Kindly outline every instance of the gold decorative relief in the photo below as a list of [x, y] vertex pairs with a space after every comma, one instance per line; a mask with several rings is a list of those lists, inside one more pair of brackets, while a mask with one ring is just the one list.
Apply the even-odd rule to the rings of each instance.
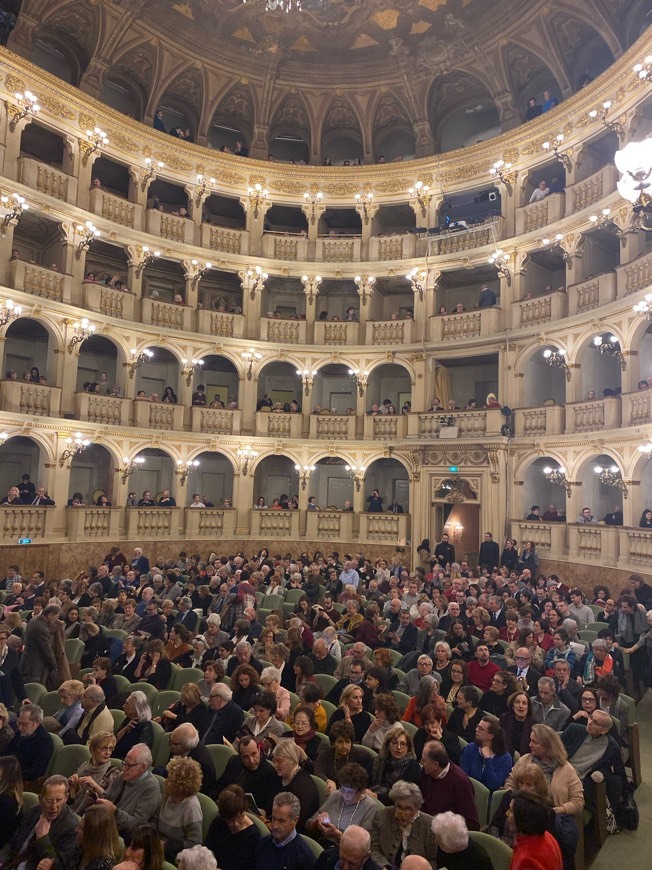
[[87, 130], [93, 130], [97, 125], [95, 120], [93, 117], [82, 112], [79, 115], [78, 122], [79, 126], [84, 132]]
[[12, 93], [25, 91], [26, 87], [24, 80], [10, 73], [6, 78], [6, 90], [12, 92]]
[[109, 131], [108, 135], [110, 144], [115, 146], [121, 150], [131, 153], [137, 153], [139, 146], [135, 141], [121, 134], [114, 131]]
[[75, 117], [75, 113], [64, 103], [43, 92], [39, 92], [37, 95], [41, 106], [50, 114], [56, 117], [69, 120], [73, 120]]

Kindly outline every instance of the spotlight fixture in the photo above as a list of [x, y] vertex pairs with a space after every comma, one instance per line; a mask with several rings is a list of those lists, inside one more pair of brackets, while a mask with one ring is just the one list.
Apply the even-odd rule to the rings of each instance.
[[427, 214], [427, 210], [432, 199], [429, 186], [420, 180], [415, 183], [414, 187], [409, 188], [408, 192], [413, 199], [416, 199], [421, 209], [422, 216], [425, 218]]
[[376, 280], [375, 276], [365, 275], [356, 275], [354, 278], [354, 282], [358, 289], [358, 293], [362, 305], [365, 306], [373, 291]]
[[80, 242], [77, 245], [75, 252], [75, 258], [80, 259], [83, 251], [89, 251], [92, 242], [102, 234], [100, 232], [89, 219], [87, 220], [84, 225], [80, 224], [76, 225], [76, 232], [81, 238]]
[[308, 304], [311, 305], [313, 302], [315, 297], [318, 293], [320, 284], [321, 284], [323, 279], [319, 275], [311, 276], [303, 275], [301, 279]]
[[12, 193], [11, 196], [6, 195], [0, 196], [0, 206], [8, 210], [3, 219], [3, 222], [0, 228], [0, 233], [4, 239], [8, 227], [11, 222], [17, 220], [23, 213], [30, 208], [24, 197], [17, 193]]
[[268, 273], [264, 272], [260, 266], [256, 266], [255, 269], [248, 269], [246, 273], [247, 279], [251, 282], [250, 297], [253, 301], [258, 290], [262, 291], [264, 288], [264, 282], [269, 278]]
[[559, 468], [545, 467], [543, 470], [544, 475], [549, 482], [555, 485], [562, 486], [565, 490], [567, 495], [570, 496], [571, 492], [571, 481], [566, 478], [566, 469], [562, 466], [557, 467]]
[[141, 191], [145, 191], [150, 180], [156, 176], [157, 170], [163, 169], [165, 165], [164, 162], [160, 161], [155, 162], [149, 157], [144, 160], [146, 166], [141, 171], [142, 176], [141, 185]]
[[16, 304], [10, 299], [5, 300], [0, 300], [0, 329], [17, 318], [22, 314], [22, 306]]
[[348, 372], [349, 376], [353, 379], [358, 389], [359, 396], [363, 397], [368, 384], [369, 371], [365, 370], [364, 371], [357, 369], [349, 369]]
[[612, 106], [612, 102], [608, 100], [603, 103], [600, 110], [595, 109], [590, 111], [588, 114], [591, 119], [599, 118], [603, 125], [609, 130], [616, 133], [619, 138], [624, 138], [625, 132], [621, 123], [617, 121], [610, 121], [606, 118]]
[[203, 199], [206, 194], [216, 184], [216, 180], [213, 176], [207, 180], [203, 174], [199, 173], [196, 176], [197, 183], [199, 186], [196, 192], [195, 203], [198, 209], [200, 207]]
[[496, 268], [498, 274], [505, 278], [508, 286], [511, 286], [511, 273], [508, 267], [509, 257], [500, 249], [495, 249], [494, 253], [489, 258], [488, 262]]
[[360, 491], [361, 485], [364, 480], [366, 470], [366, 466], [345, 465], [345, 469], [349, 475], [349, 476], [355, 483], [356, 491]]
[[261, 353], [250, 347], [247, 351], [242, 351], [240, 355], [242, 360], [246, 367], [246, 376], [247, 380], [252, 380], [254, 365], [263, 358]]
[[616, 359], [620, 362], [622, 370], [626, 369], [626, 361], [618, 340], [615, 335], [609, 335], [607, 336], [595, 336], [593, 340], [594, 347], [598, 352], [611, 358]]
[[11, 120], [9, 126], [10, 132], [15, 132], [17, 125], [22, 119], [32, 115], [36, 115], [40, 111], [40, 107], [37, 97], [31, 92], [27, 90], [23, 92], [15, 92], [16, 105], [8, 104], [8, 109], [11, 116]]
[[181, 375], [185, 377], [187, 386], [190, 386], [194, 373], [204, 365], [204, 360], [194, 358], [190, 361], [184, 358], [182, 361]]
[[128, 457], [123, 457], [123, 467], [119, 469], [121, 476], [121, 480], [123, 484], [126, 483], [127, 479], [132, 475], [146, 462], [144, 457], [138, 456], [130, 460]]
[[237, 455], [239, 459], [242, 473], [243, 476], [247, 476], [250, 463], [259, 455], [257, 451], [248, 446], [243, 448], [239, 448], [237, 451]]
[[68, 345], [68, 353], [72, 353], [75, 347], [81, 344], [94, 335], [96, 328], [88, 319], [84, 317], [79, 321], [73, 323], [73, 334]]
[[68, 437], [65, 441], [66, 447], [59, 458], [59, 466], [63, 467], [66, 461], [70, 460], [80, 453], [84, 451], [91, 442], [89, 439], [84, 439], [81, 433], [77, 432], [74, 437]]
[[309, 481], [312, 472], [316, 471], [316, 466], [312, 465], [295, 465], [295, 469], [298, 473], [301, 486], [302, 490], [305, 490]]
[[608, 467], [596, 466], [594, 468], [595, 473], [599, 475], [599, 481], [603, 485], [618, 489], [623, 493], [623, 497], [627, 499], [628, 490], [624, 481], [621, 475], [620, 469], [615, 464]]
[[542, 352], [548, 366], [561, 369], [565, 374], [567, 381], [571, 381], [571, 371], [566, 360], [566, 350], [560, 348], [551, 349], [549, 348]]
[[411, 283], [412, 291], [418, 294], [421, 301], [424, 299], [424, 295], [428, 274], [427, 269], [419, 269], [418, 267], [414, 267], [405, 277]]
[[130, 359], [127, 364], [129, 371], [129, 375], [130, 379], [133, 379], [136, 369], [140, 367], [145, 362], [153, 358], [154, 355], [152, 351], [145, 349], [139, 352], [134, 347], [130, 351]]
[[373, 192], [364, 193], [364, 192], [355, 195], [356, 204], [361, 207], [365, 225], [369, 223], [370, 215], [370, 207], [373, 201]]
[[297, 369], [296, 373], [301, 379], [303, 387], [303, 391], [306, 397], [309, 396], [313, 384], [314, 378], [317, 374], [317, 370], [309, 370], [305, 369], [303, 370]]
[[143, 260], [136, 266], [136, 277], [140, 278], [145, 267], [152, 263], [161, 256], [161, 252], [157, 250], [151, 251], [149, 247], [145, 246], [142, 249], [144, 256]]
[[556, 158], [561, 162], [565, 169], [570, 170], [572, 169], [572, 162], [569, 155], [566, 151], [559, 151], [564, 140], [564, 134], [558, 134], [553, 142], [547, 141], [542, 144], [543, 151], [549, 151], [551, 148]]
[[513, 188], [512, 183], [514, 179], [511, 173], [512, 163], [499, 159], [492, 166], [489, 171], [493, 178], [496, 179], [504, 185], [507, 191], [509, 196], [511, 196], [513, 192]]
[[314, 191], [310, 192], [304, 192], [303, 196], [306, 204], [310, 206], [310, 224], [315, 224], [317, 213], [317, 207], [321, 202], [323, 198], [323, 193], [320, 191]]
[[257, 219], [259, 215], [260, 208], [265, 200], [267, 199], [269, 194], [268, 190], [264, 189], [260, 183], [256, 183], [253, 187], [248, 187], [248, 193], [249, 201], [253, 211], [254, 218]]
[[97, 152], [108, 145], [109, 141], [107, 134], [97, 126], [93, 130], [87, 129], [86, 134], [87, 141], [83, 143], [82, 152], [83, 150], [82, 164], [86, 166], [91, 155]]
[[198, 467], [200, 463], [198, 460], [191, 460], [187, 461], [177, 460], [177, 468], [175, 469], [175, 473], [179, 478], [179, 482], [181, 486], [184, 486], [191, 471]]

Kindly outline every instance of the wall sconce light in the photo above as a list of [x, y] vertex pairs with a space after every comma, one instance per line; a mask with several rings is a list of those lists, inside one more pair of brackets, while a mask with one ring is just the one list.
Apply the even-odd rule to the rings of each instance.
[[511, 173], [512, 163], [499, 159], [492, 166], [489, 171], [492, 177], [503, 184], [507, 191], [509, 196], [511, 196], [513, 192], [513, 186], [514, 177]]
[[566, 349], [547, 349], [542, 353], [548, 366], [561, 369], [565, 374], [567, 381], [571, 381], [571, 371], [566, 361]]
[[428, 274], [427, 270], [414, 267], [405, 277], [411, 284], [413, 293], [418, 293], [420, 301], [424, 300], [424, 295]]
[[196, 176], [197, 182], [199, 186], [196, 192], [195, 205], [199, 208], [206, 193], [210, 189], [216, 184], [216, 180], [213, 176], [207, 180], [202, 173], [198, 173]]
[[191, 471], [199, 466], [199, 460], [192, 460], [184, 462], [181, 460], [177, 460], [177, 468], [175, 469], [175, 473], [179, 478], [179, 485], [184, 486]]
[[71, 460], [76, 455], [84, 451], [91, 442], [89, 439], [84, 439], [81, 433], [77, 432], [74, 437], [68, 437], [65, 441], [66, 447], [59, 458], [59, 466], [62, 468], [67, 460]]
[[[648, 456], [652, 455], [652, 440], [638, 446], [638, 450], [642, 453]], [[2, 438], [2, 434], [6, 436], [6, 433], [2, 433], [0, 436], [0, 440]]]
[[87, 142], [82, 143], [82, 164], [86, 166], [91, 155], [108, 145], [109, 141], [107, 134], [98, 127], [91, 131], [90, 129], [86, 131]]
[[[616, 166], [622, 177], [617, 183], [618, 191], [622, 197], [632, 203], [634, 215], [642, 220], [652, 213], [652, 197], [649, 190], [652, 185], [652, 139], [648, 138], [639, 142], [631, 142], [615, 154], [614, 161]], [[642, 229], [649, 229], [645, 223], [641, 223]]]
[[250, 297], [253, 301], [258, 290], [262, 291], [264, 288], [264, 282], [269, 278], [268, 273], [264, 272], [260, 266], [256, 266], [254, 270], [248, 269], [246, 275], [251, 282]]
[[366, 466], [345, 465], [345, 469], [349, 475], [349, 476], [355, 483], [356, 491], [360, 491], [365, 476]]
[[9, 323], [18, 318], [22, 313], [22, 306], [15, 304], [12, 300], [8, 299], [9, 300], [0, 300], [0, 328], [5, 326]]
[[365, 306], [373, 291], [376, 280], [375, 276], [365, 275], [356, 275], [354, 278], [354, 282], [357, 286], [360, 299], [363, 306]]
[[[10, 437], [8, 433], [3, 431], [4, 432], [0, 432], [0, 445], [3, 445], [8, 439]], [[643, 448], [638, 448], [641, 449]]]
[[496, 249], [492, 255], [489, 258], [488, 262], [497, 269], [497, 274], [505, 278], [508, 287], [511, 287], [511, 273], [508, 266], [509, 259], [501, 249]]
[[319, 287], [322, 282], [322, 279], [320, 275], [312, 276], [303, 275], [301, 278], [301, 282], [304, 288], [304, 292], [306, 296], [307, 302], [311, 305], [319, 291]]
[[245, 447], [237, 450], [237, 455], [240, 461], [241, 471], [243, 476], [247, 476], [250, 462], [253, 462], [258, 455], [258, 451], [256, 451], [250, 447]]
[[136, 266], [136, 277], [140, 278], [143, 272], [144, 268], [152, 263], [161, 256], [161, 252], [157, 250], [152, 251], [145, 245], [142, 250], [144, 255], [145, 255], [142, 261]]
[[93, 240], [99, 237], [101, 233], [90, 220], [87, 220], [84, 225], [80, 224], [76, 225], [76, 234], [82, 238], [75, 249], [75, 258], [79, 260], [81, 257], [83, 251], [88, 251]]
[[164, 168], [165, 164], [161, 161], [154, 162], [151, 158], [145, 158], [146, 168], [142, 169], [141, 191], [145, 191], [149, 181], [156, 176], [156, 171]]
[[75, 346], [80, 345], [92, 336], [96, 332], [96, 327], [85, 317], [73, 323], [73, 334], [68, 345], [68, 352], [69, 354], [73, 352]]
[[566, 470], [562, 465], [557, 468], [546, 467], [542, 470], [546, 478], [551, 483], [563, 487], [565, 490], [567, 495], [570, 496], [571, 492], [571, 481], [568, 480], [566, 476]]
[[248, 195], [254, 218], [257, 219], [259, 215], [260, 208], [265, 200], [267, 199], [269, 194], [268, 190], [264, 189], [260, 183], [256, 183], [253, 187], [248, 187]]
[[192, 279], [192, 284], [193, 288], [197, 286], [198, 282], [212, 269], [212, 263], [208, 261], [203, 265], [197, 259], [192, 259], [191, 264], [194, 270], [195, 270]]
[[369, 372], [365, 370], [363, 371], [356, 369], [349, 369], [348, 371], [349, 375], [354, 381], [357, 386], [360, 397], [363, 397], [368, 383]]
[[646, 294], [646, 295], [644, 300], [638, 303], [633, 306], [633, 311], [638, 314], [644, 316], [646, 320], [652, 320], [652, 293]]
[[432, 199], [432, 195], [429, 191], [430, 187], [419, 180], [415, 183], [414, 187], [409, 188], [408, 192], [413, 199], [416, 199], [421, 209], [422, 216], [425, 218], [427, 214], [428, 207]]
[[309, 396], [313, 384], [314, 378], [317, 374], [317, 370], [306, 370], [308, 369], [301, 370], [297, 369], [296, 372], [301, 379], [303, 387], [303, 391], [306, 396]]
[[543, 150], [548, 151], [552, 148], [554, 154], [558, 161], [561, 162], [565, 169], [570, 170], [572, 169], [572, 162], [568, 153], [564, 151], [560, 151], [560, 148], [564, 140], [564, 134], [558, 134], [553, 142], [547, 141], [542, 144]]
[[145, 349], [139, 352], [134, 348], [130, 350], [130, 359], [128, 363], [129, 375], [130, 379], [133, 379], [136, 369], [142, 365], [145, 362], [151, 359], [154, 355], [152, 351]]
[[316, 471], [316, 466], [312, 465], [295, 465], [295, 469], [298, 473], [302, 491], [305, 490], [309, 481], [312, 472]]
[[16, 106], [9, 104], [8, 110], [11, 115], [11, 120], [9, 126], [10, 132], [15, 132], [16, 126], [23, 118], [37, 114], [40, 110], [37, 97], [31, 91], [15, 92]]
[[200, 359], [193, 359], [190, 361], [184, 358], [182, 361], [181, 375], [185, 377], [187, 386], [190, 386], [194, 374], [196, 370], [204, 365], [204, 360]]
[[545, 238], [542, 239], [542, 245], [548, 247], [551, 252], [557, 252], [567, 264], [572, 264], [572, 255], [564, 249], [561, 243], [565, 237], [562, 233], [558, 233], [553, 239]]
[[247, 380], [252, 380], [254, 365], [262, 359], [262, 354], [250, 347], [247, 351], [242, 351], [240, 355], [246, 367], [246, 376]]
[[126, 483], [127, 479], [137, 471], [140, 466], [144, 464], [146, 458], [138, 456], [131, 460], [127, 457], [123, 457], [123, 467], [119, 469], [121, 476], [121, 480], [123, 484]]
[[595, 336], [593, 340], [594, 347], [601, 353], [619, 361], [623, 372], [626, 368], [626, 361], [617, 338], [615, 335], [603, 336]]
[[460, 522], [454, 522], [456, 523], [448, 524], [447, 529], [448, 533], [455, 541], [459, 542], [463, 536], [464, 528]]
[[360, 193], [355, 195], [355, 198], [357, 205], [361, 206], [364, 223], [368, 225], [370, 217], [370, 207], [373, 201], [373, 195], [372, 191], [367, 193]]
[[317, 205], [320, 204], [323, 198], [323, 193], [320, 191], [313, 191], [311, 192], [306, 192], [303, 194], [306, 204], [310, 205], [310, 224], [315, 224], [317, 212], [316, 209]]
[[5, 237], [7, 228], [12, 221], [16, 220], [21, 216], [23, 212], [28, 210], [29, 206], [24, 197], [16, 193], [12, 193], [11, 196], [6, 195], [0, 196], [0, 206], [8, 210], [4, 217], [0, 232], [3, 238]]
[[624, 245], [625, 241], [624, 234], [621, 228], [616, 224], [611, 216], [611, 208], [603, 208], [600, 215], [594, 214], [589, 216], [589, 220], [592, 226], [602, 228], [611, 232], [621, 239], [621, 244]]
[[628, 493], [628, 489], [621, 475], [620, 469], [616, 465], [612, 465], [607, 468], [600, 466], [594, 466], [595, 473], [599, 475], [599, 481], [603, 485], [618, 489], [623, 493], [623, 497], [627, 499]]
[[637, 63], [633, 68], [634, 71], [640, 79], [649, 83], [652, 82], [652, 55], [648, 55], [642, 63]]
[[593, 119], [598, 118], [607, 129], [617, 134], [619, 138], [624, 138], [624, 129], [620, 122], [607, 120], [607, 116], [612, 106], [612, 101], [604, 101], [600, 110], [593, 110], [588, 113], [589, 117]]

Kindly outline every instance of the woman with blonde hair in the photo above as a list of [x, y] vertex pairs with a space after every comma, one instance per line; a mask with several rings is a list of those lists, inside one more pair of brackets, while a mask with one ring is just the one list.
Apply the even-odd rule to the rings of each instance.
[[328, 733], [335, 722], [345, 720], [351, 723], [354, 730], [356, 743], [361, 743], [364, 736], [373, 721], [371, 714], [364, 710], [364, 695], [361, 686], [354, 684], [350, 684], [343, 689], [341, 694], [338, 709], [331, 715], [326, 733]]
[[4, 704], [0, 703], [0, 754], [11, 742], [15, 735], [14, 731], [9, 725], [9, 712]]
[[160, 722], [165, 731], [170, 731], [182, 724], [189, 722], [199, 730], [205, 717], [206, 710], [203, 704], [200, 686], [195, 683], [186, 683], [181, 689], [179, 700], [162, 712], [161, 716], [157, 717], [152, 721]]
[[63, 737], [68, 732], [76, 729], [84, 715], [81, 699], [85, 688], [82, 682], [78, 680], [65, 680], [59, 687], [58, 692], [61, 702], [61, 707], [51, 716], [44, 717], [43, 726], [51, 733], [56, 733]]
[[114, 778], [120, 775], [120, 769], [111, 763], [111, 757], [116, 744], [116, 736], [109, 731], [99, 731], [91, 739], [89, 743], [90, 759], [82, 764], [78, 769], [69, 779], [69, 786], [72, 811], [80, 815], [99, 797], [104, 797], [107, 789]]
[[190, 757], [178, 756], [171, 759], [166, 767], [167, 775], [164, 786], [164, 794], [157, 820], [157, 830], [164, 843], [165, 859], [173, 863], [180, 851], [202, 843], [202, 811], [197, 795], [202, 785], [202, 774], [200, 765]]
[[16, 830], [23, 802], [23, 778], [20, 764], [15, 756], [0, 757], [0, 848], [4, 847], [12, 838]]

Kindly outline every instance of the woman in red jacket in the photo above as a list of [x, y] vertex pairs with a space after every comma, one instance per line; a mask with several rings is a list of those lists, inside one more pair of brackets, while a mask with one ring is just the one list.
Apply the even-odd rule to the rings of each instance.
[[560, 848], [552, 833], [555, 816], [551, 803], [537, 794], [530, 792], [517, 791], [513, 796], [510, 808], [517, 831], [510, 870], [563, 870], [563, 862]]

